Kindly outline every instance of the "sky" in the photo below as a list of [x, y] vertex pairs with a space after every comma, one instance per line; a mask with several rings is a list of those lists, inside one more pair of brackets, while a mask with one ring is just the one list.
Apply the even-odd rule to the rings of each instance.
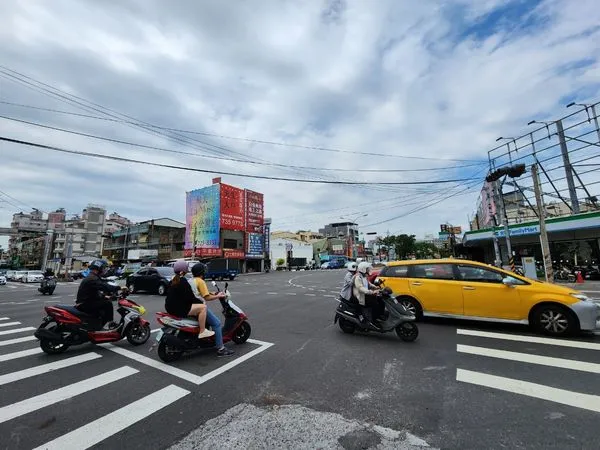
[[[315, 230], [330, 222], [356, 219], [362, 232], [426, 234], [438, 232], [440, 223], [468, 226], [487, 168], [487, 154], [499, 136], [522, 135], [530, 118], [563, 116], [567, 101], [600, 101], [600, 10], [594, 0], [472, 0], [422, 1], [269, 0], [228, 3], [219, 0], [166, 2], [157, 0], [67, 1], [30, 1], [0, 3], [0, 136], [70, 150], [203, 170], [207, 173], [136, 164], [108, 158], [100, 159], [0, 141], [0, 226], [9, 226], [13, 213], [36, 207], [47, 212], [63, 206], [70, 213], [79, 213], [88, 203], [101, 205], [137, 221], [162, 217], [185, 220], [185, 192], [210, 184], [213, 177], [226, 172], [243, 176], [222, 175], [223, 182], [265, 193], [265, 214], [273, 220], [272, 230]], [[247, 176], [301, 179], [311, 183], [258, 179]], [[436, 184], [377, 185], [360, 183], [432, 183]], [[37, 126], [32, 123], [73, 131], [79, 135]], [[94, 139], [81, 133], [114, 140]]]

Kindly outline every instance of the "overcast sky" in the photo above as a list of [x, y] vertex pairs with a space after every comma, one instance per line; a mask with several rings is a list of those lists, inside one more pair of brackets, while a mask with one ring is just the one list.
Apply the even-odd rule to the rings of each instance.
[[[164, 149], [168, 152], [97, 140], [0, 118], [0, 135], [68, 149], [220, 172], [329, 181], [403, 182], [464, 179], [471, 181], [433, 185], [351, 186], [270, 181], [223, 175], [224, 182], [265, 193], [266, 217], [273, 217], [273, 229], [316, 229], [343, 216], [369, 215], [356, 221], [367, 231], [418, 234], [437, 232], [441, 222], [465, 225], [474, 210], [488, 154], [498, 136], [522, 135], [530, 118], [563, 116], [568, 100], [597, 101], [600, 96], [600, 8], [595, 0], [528, 1], [488, 0], [427, 1], [368, 0], [149, 1], [40, 1], [0, 2], [0, 101], [108, 118], [103, 120], [0, 103], [1, 116]], [[74, 214], [91, 202], [136, 220], [163, 217], [184, 220], [186, 191], [210, 184], [213, 175], [72, 155], [0, 141], [0, 226], [9, 226], [12, 213], [34, 206], [46, 211], [61, 207]], [[203, 134], [180, 134], [125, 122], [117, 112], [152, 125], [199, 132]], [[432, 168], [440, 170], [407, 172], [371, 172], [366, 170], [407, 170]], [[305, 148], [299, 146], [341, 149], [343, 153]], [[50, 88], [60, 89], [62, 98], [48, 94]], [[76, 94], [79, 104], [66, 100]], [[254, 142], [269, 141], [287, 145]]]

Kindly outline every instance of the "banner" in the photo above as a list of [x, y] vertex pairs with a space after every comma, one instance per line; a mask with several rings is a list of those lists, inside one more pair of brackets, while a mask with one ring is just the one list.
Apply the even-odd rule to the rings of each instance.
[[245, 203], [244, 190], [236, 187], [220, 183], [220, 225], [222, 229], [241, 231], [245, 231]]
[[185, 249], [204, 248], [219, 248], [220, 203], [220, 191], [218, 183], [207, 187], [186, 193], [186, 224]]
[[243, 250], [229, 249], [224, 249], [223, 252], [223, 256], [224, 258], [235, 259], [245, 259], [245, 254]]
[[263, 233], [263, 221], [264, 217], [263, 204], [263, 194], [252, 191], [245, 190], [246, 206], [246, 231], [250, 233]]
[[270, 223], [265, 223], [264, 226], [264, 250], [267, 255], [267, 259], [269, 257], [270, 251]]
[[248, 241], [247, 244], [247, 258], [263, 258], [263, 235], [256, 233], [248, 233], [247, 236]]

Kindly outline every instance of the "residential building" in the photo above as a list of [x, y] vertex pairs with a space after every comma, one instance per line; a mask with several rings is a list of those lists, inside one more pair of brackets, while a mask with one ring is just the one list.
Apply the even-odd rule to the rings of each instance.
[[332, 223], [325, 225], [326, 226], [318, 231], [324, 238], [342, 238], [346, 241], [344, 245], [344, 254], [349, 257], [352, 258], [356, 257], [359, 238], [358, 225], [353, 222], [341, 222], [337, 223]]
[[132, 225], [132, 222], [128, 219], [122, 216], [115, 212], [112, 212], [106, 219], [104, 225], [104, 234], [109, 235], [128, 226]]
[[12, 265], [16, 267], [39, 267], [43, 255], [44, 241], [47, 228], [47, 220], [43, 218], [43, 214], [40, 210], [34, 209], [29, 213], [25, 213], [21, 212], [14, 214], [10, 228], [9, 243], [9, 247], [8, 251], [12, 261]]
[[314, 260], [313, 245], [309, 243], [303, 242], [297, 239], [271, 238], [270, 253], [271, 268], [276, 269], [277, 265], [277, 261], [282, 259], [284, 262], [283, 266], [287, 267], [290, 258], [302, 258], [306, 259], [306, 264], [310, 266], [313, 260]]
[[307, 231], [300, 230], [295, 233], [287, 231], [274, 231], [270, 234], [272, 239], [279, 239], [277, 238], [286, 239], [294, 239], [299, 240], [303, 242], [311, 242], [323, 238], [323, 236], [317, 232]]
[[105, 239], [102, 255], [110, 260], [117, 261], [151, 259], [165, 261], [184, 257], [185, 231], [185, 224], [169, 218], [161, 218], [145, 221], [134, 225], [130, 225], [114, 232]]

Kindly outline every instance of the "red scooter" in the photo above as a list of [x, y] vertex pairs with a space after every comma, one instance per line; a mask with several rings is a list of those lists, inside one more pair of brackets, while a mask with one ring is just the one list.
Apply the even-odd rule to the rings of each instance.
[[48, 354], [61, 354], [71, 346], [90, 342], [95, 344], [118, 341], [125, 338], [133, 345], [137, 346], [146, 343], [151, 334], [149, 322], [141, 317], [146, 312], [144, 307], [126, 298], [127, 294], [122, 292], [120, 296], [114, 295], [109, 298], [118, 302], [117, 312], [121, 317], [118, 327], [112, 330], [102, 330], [103, 324], [101, 319], [78, 310], [74, 305], [62, 305], [58, 304], [44, 307], [47, 314], [42, 323], [35, 332], [34, 336], [39, 339], [41, 349]]
[[[155, 338], [158, 343], [158, 356], [165, 362], [172, 362], [177, 360], [186, 352], [204, 348], [213, 348], [215, 344], [215, 335], [198, 340], [199, 326], [197, 319], [192, 317], [184, 318], [171, 315], [165, 312], [156, 313], [158, 322], [163, 326]], [[230, 300], [230, 295], [227, 282], [224, 290], [226, 297], [220, 300], [225, 321], [222, 328], [223, 340], [224, 344], [231, 341], [237, 344], [243, 344], [249, 339], [251, 332], [251, 327], [244, 312]], [[217, 287], [217, 292], [221, 292], [213, 280], [212, 285]]]

